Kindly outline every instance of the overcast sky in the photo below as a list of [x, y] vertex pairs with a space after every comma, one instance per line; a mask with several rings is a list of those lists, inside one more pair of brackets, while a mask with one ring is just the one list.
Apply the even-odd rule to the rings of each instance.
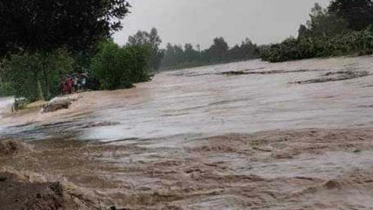
[[240, 43], [246, 37], [250, 38], [254, 43], [262, 44], [278, 42], [291, 35], [296, 35], [300, 24], [305, 23], [312, 7], [317, 2], [323, 6], [327, 6], [330, 0], [129, 0], [132, 5], [131, 12], [124, 20], [124, 27], [122, 31], [116, 33], [114, 36], [116, 42], [123, 45], [127, 42], [128, 36], [134, 34], [139, 30], [144, 30], [148, 31], [155, 26], [158, 30], [164, 45], [169, 42], [173, 44], [179, 44], [192, 43], [193, 45], [200, 44], [202, 49], [211, 45], [213, 38], [223, 36], [231, 46], [236, 43]]

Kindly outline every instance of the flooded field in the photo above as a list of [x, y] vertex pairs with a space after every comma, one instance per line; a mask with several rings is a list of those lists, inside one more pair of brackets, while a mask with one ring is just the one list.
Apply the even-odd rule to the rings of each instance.
[[86, 202], [80, 202], [78, 209], [104, 209], [113, 206], [129, 209], [337, 209], [373, 209], [373, 203], [373, 82], [373, 57], [359, 57], [355, 58], [337, 58], [270, 64], [258, 61], [245, 62], [166, 72], [156, 75], [153, 81], [137, 85], [134, 89], [126, 90], [91, 92], [79, 94], [82, 98], [72, 104], [71, 108], [48, 114], [40, 114], [37, 109], [10, 115], [9, 99], [0, 99], [0, 137], [3, 141], [14, 140], [16, 145], [28, 145], [14, 148], [15, 152], [2, 152], [0, 145], [0, 168], [5, 172], [27, 177], [30, 182], [60, 182], [70, 194], [79, 192]]

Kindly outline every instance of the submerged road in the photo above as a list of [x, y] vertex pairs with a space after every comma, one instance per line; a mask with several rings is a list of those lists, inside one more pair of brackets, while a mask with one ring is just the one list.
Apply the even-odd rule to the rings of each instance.
[[[257, 61], [235, 63], [169, 72], [158, 74], [152, 82], [139, 84], [133, 89], [125, 90], [82, 93], [83, 99], [73, 105], [72, 109], [48, 115], [43, 115], [36, 113], [11, 119], [2, 119], [2, 126], [35, 123], [26, 127], [21, 127], [22, 131], [33, 130], [38, 126], [47, 125], [49, 135], [54, 123], [58, 123], [56, 129], [60, 134], [62, 129], [79, 131], [79, 138], [83, 139], [112, 140], [120, 140], [134, 138], [155, 138], [179, 135], [196, 135], [211, 136], [229, 133], [250, 133], [280, 129], [313, 128], [336, 128], [370, 126], [373, 122], [373, 75], [373, 61], [371, 57], [359, 57], [357, 58], [339, 58], [301, 61], [273, 64]], [[9, 133], [17, 133], [17, 129], [9, 129]], [[345, 73], [354, 71], [356, 75]], [[301, 85], [295, 82], [308, 82]], [[328, 78], [337, 80], [328, 82]], [[80, 126], [88, 124], [97, 126]], [[38, 132], [43, 132], [43, 126]]]

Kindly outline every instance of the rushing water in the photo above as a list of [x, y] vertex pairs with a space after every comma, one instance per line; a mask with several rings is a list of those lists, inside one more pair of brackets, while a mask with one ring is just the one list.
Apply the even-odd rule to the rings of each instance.
[[[309, 84], [290, 84], [293, 82], [317, 78], [330, 71], [334, 72], [344, 70], [361, 71], [366, 70], [372, 72], [372, 57], [363, 58], [344, 58], [324, 60], [313, 60], [275, 64], [270, 64], [258, 61], [236, 63], [163, 73], [157, 76], [153, 82], [140, 85], [137, 89], [131, 90], [129, 95], [118, 96], [119, 100], [115, 100], [111, 108], [98, 111], [93, 114], [94, 118], [101, 120], [118, 122], [120, 125], [95, 128], [85, 130], [84, 137], [91, 139], [106, 139], [141, 138], [158, 137], [183, 134], [196, 134], [217, 135], [227, 133], [249, 133], [267, 130], [312, 127], [329, 127], [336, 128], [340, 127], [368, 125], [372, 123], [373, 115], [371, 106], [373, 102], [373, 92], [370, 86], [373, 82], [373, 76], [363, 77], [349, 80]], [[216, 74], [223, 72], [241, 70], [249, 69], [249, 72], [272, 71], [312, 70], [308, 72], [283, 73], [263, 75], [259, 74], [228, 76]]]
[[[367, 76], [348, 80], [306, 84], [294, 84], [294, 82], [320, 78], [328, 72], [349, 71], [355, 72], [366, 71], [373, 74], [373, 57], [359, 57], [357, 58], [341, 58], [308, 60], [275, 64], [271, 64], [257, 60], [253, 61], [227, 64], [175, 71], [158, 74], [152, 82], [140, 84], [134, 89], [110, 92], [100, 92], [83, 95], [83, 100], [75, 103], [81, 103], [85, 111], [90, 112], [87, 117], [70, 122], [68, 117], [64, 117], [66, 128], [80, 130], [80, 138], [85, 139], [114, 140], [118, 139], [163, 137], [179, 135], [218, 135], [228, 133], [249, 133], [268, 130], [302, 128], [331, 128], [369, 126], [373, 124], [373, 90], [373, 76]], [[219, 73], [243, 70], [251, 74], [226, 76]], [[74, 125], [92, 123], [109, 122], [107, 126], [94, 126], [90, 128]], [[56, 129], [62, 128], [60, 124]]]
[[[145, 204], [155, 208], [170, 204], [191, 209], [335, 209], [336, 205], [342, 209], [372, 209], [373, 146], [370, 140], [373, 139], [373, 75], [373, 57], [358, 57], [308, 60], [273, 64], [257, 61], [244, 62], [159, 73], [151, 82], [139, 84], [134, 89], [111, 91], [87, 92], [67, 110], [60, 110], [54, 113], [42, 114], [33, 109], [0, 119], [0, 138], [9, 136], [19, 139], [42, 139], [58, 137], [71, 137], [85, 140], [116, 141], [87, 147], [76, 141], [34, 141], [34, 150], [7, 160], [0, 168], [13, 168], [19, 171], [35, 171], [49, 177], [55, 176], [92, 192], [99, 192], [99, 197], [122, 206], [132, 205], [139, 210]], [[3, 100], [0, 113], [9, 110], [9, 99]], [[271, 131], [249, 135], [258, 131]], [[328, 128], [356, 128], [352, 129], [332, 129]], [[311, 129], [294, 130], [300, 128]]]

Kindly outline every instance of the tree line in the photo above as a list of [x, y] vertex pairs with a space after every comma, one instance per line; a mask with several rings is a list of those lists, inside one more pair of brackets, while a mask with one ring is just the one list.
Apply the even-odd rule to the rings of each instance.
[[207, 65], [249, 60], [254, 59], [259, 57], [259, 53], [257, 45], [253, 43], [250, 39], [246, 38], [240, 45], [236, 44], [235, 46], [231, 48], [224, 39], [223, 37], [218, 37], [213, 40], [213, 44], [208, 48], [202, 51], [197, 44], [196, 50], [192, 44], [185, 44], [184, 47], [177, 45], [167, 44], [166, 49], [163, 50], [164, 57], [162, 61], [162, 69], [174, 69]]
[[373, 54], [373, 30], [372, 26], [373, 20], [373, 4], [372, 0], [332, 0], [327, 8], [323, 8], [317, 3], [311, 11], [310, 18], [305, 25], [300, 25], [298, 33], [298, 37], [290, 37], [280, 43], [260, 47], [260, 52], [262, 60], [273, 62], [279, 62], [309, 58], [320, 57], [348, 55], [353, 54], [360, 55]]
[[134, 35], [129, 37], [127, 45], [134, 46], [142, 46], [149, 49], [149, 59], [148, 64], [153, 71], [175, 69], [176, 69], [223, 63], [238, 61], [242, 61], [252, 59], [259, 58], [259, 51], [257, 45], [247, 38], [240, 44], [238, 44], [231, 48], [223, 37], [214, 38], [212, 46], [204, 50], [201, 50], [198, 44], [195, 48], [192, 44], [188, 43], [183, 46], [179, 45], [174, 45], [169, 42], [163, 50], [160, 46], [162, 42], [157, 29], [153, 27], [150, 32], [144, 31], [139, 31]]

